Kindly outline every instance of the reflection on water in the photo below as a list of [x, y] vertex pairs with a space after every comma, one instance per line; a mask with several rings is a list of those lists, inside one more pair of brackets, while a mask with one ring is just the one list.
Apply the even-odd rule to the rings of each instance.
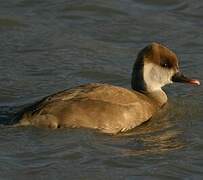
[[202, 70], [203, 60], [202, 49], [203, 45], [202, 34], [202, 14], [203, 0], [163, 0], [131, 0], [121, 1], [111, 0], [107, 1], [97, 0], [90, 0], [86, 1], [76, 0], [72, 1], [62, 0], [55, 1], [51, 0], [8, 0], [0, 2], [0, 149], [0, 178], [5, 179], [67, 179], [67, 176], [71, 179], [203, 179], [202, 162], [202, 149], [203, 145], [202, 136], [202, 99], [203, 95], [202, 86], [196, 88], [183, 85], [172, 85], [165, 89], [169, 97], [169, 104], [149, 121], [129, 132], [113, 136], [103, 134], [87, 129], [69, 129], [55, 130], [32, 128], [18, 128], [2, 125], [9, 123], [12, 116], [24, 106], [52, 93], [81, 84], [91, 82], [104, 82], [129, 88], [132, 65], [138, 51], [147, 44], [153, 41], [164, 43], [176, 52], [181, 60], [181, 66], [185, 74], [198, 78], [202, 81]]
[[166, 153], [171, 151], [180, 149], [186, 146], [186, 143], [183, 137], [185, 133], [181, 129], [177, 127], [176, 123], [174, 123], [174, 119], [176, 114], [171, 113], [171, 109], [168, 104], [167, 107], [166, 107], [160, 111], [157, 115], [147, 122], [133, 130], [127, 133], [125, 133], [118, 136], [127, 138], [125, 137], [131, 138], [133, 142], [137, 145], [135, 146], [131, 146], [130, 144], [130, 147], [126, 146], [122, 148], [122, 153], [126, 155], [133, 155], [137, 156], [141, 155], [158, 154]]

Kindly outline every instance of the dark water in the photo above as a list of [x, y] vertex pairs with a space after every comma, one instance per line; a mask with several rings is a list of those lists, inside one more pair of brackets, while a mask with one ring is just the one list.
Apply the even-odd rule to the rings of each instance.
[[[203, 80], [203, 0], [66, 0], [0, 0], [0, 120], [1, 124], [9, 121], [14, 113], [18, 111], [23, 105], [30, 103], [44, 96], [70, 87], [89, 82], [105, 82], [129, 88], [132, 65], [138, 51], [152, 41], [157, 41], [165, 44], [175, 51], [180, 58], [183, 71], [187, 74]], [[115, 136], [104, 135], [91, 130], [77, 129], [52, 130], [32, 128], [16, 128], [0, 125], [0, 179], [90, 179], [180, 179], [195, 180], [203, 179], [203, 107], [203, 86], [196, 88], [178, 84], [166, 88], [169, 99], [169, 105], [150, 121], [128, 133]]]

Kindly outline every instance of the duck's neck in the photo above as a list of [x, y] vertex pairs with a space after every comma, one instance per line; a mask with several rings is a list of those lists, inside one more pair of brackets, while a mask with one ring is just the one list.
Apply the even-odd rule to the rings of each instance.
[[133, 90], [141, 92], [146, 91], [147, 91], [146, 85], [144, 79], [143, 74], [143, 70], [144, 62], [140, 60], [140, 62], [137, 61], [139, 60], [137, 60], [134, 65], [133, 69], [131, 82], [131, 86]]
[[148, 97], [153, 101], [160, 107], [162, 107], [165, 103], [166, 105], [167, 100], [167, 96], [165, 92], [160, 88], [160, 89], [153, 90], [153, 88], [148, 88], [144, 80], [142, 75], [140, 75], [142, 70], [140, 69], [138, 70], [133, 72], [133, 77], [131, 83], [132, 89], [146, 95]]
[[168, 100], [166, 93], [161, 89], [156, 91], [150, 92], [144, 92], [144, 94], [157, 104], [160, 108], [161, 107], [167, 103], [167, 98]]
[[168, 99], [166, 94], [161, 88], [157, 90], [151, 91], [147, 90], [147, 88], [145, 84], [143, 79], [141, 79], [136, 81], [132, 81], [132, 89], [141, 93], [145, 95], [154, 103], [159, 107], [161, 107], [165, 104], [167, 103], [167, 99]]

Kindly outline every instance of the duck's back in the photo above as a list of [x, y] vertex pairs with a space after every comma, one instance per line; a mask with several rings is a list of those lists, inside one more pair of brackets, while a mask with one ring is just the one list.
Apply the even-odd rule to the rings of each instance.
[[106, 84], [86, 84], [78, 87], [63, 91], [47, 97], [27, 108], [23, 112], [20, 117], [21, 119], [18, 125], [31, 125], [38, 126], [55, 128], [60, 127], [84, 127], [98, 129], [104, 132], [111, 133], [116, 133], [120, 131], [125, 131], [139, 125], [150, 118], [156, 109], [152, 101], [145, 95], [135, 91], [131, 91], [124, 88], [110, 85]]

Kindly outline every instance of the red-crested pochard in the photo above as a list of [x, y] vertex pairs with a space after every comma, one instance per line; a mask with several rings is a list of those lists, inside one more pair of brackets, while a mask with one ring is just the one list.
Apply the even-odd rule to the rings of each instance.
[[190, 79], [184, 76], [179, 70], [178, 59], [174, 52], [173, 52], [163, 45], [156, 43], [152, 43], [139, 52], [133, 68], [131, 84], [132, 88], [131, 90], [124, 88], [107, 84], [103, 84], [95, 83], [78, 86], [49, 96], [44, 98], [40, 101], [26, 108], [15, 117], [20, 121], [16, 124], [21, 126], [32, 125], [38, 127], [58, 128], [71, 127], [77, 128], [81, 127], [97, 129], [102, 132], [114, 134], [132, 129], [137, 126], [150, 119], [167, 101], [167, 96], [162, 89], [162, 87], [173, 82], [178, 82], [187, 83], [195, 85], [200, 85], [199, 81], [195, 79]]

